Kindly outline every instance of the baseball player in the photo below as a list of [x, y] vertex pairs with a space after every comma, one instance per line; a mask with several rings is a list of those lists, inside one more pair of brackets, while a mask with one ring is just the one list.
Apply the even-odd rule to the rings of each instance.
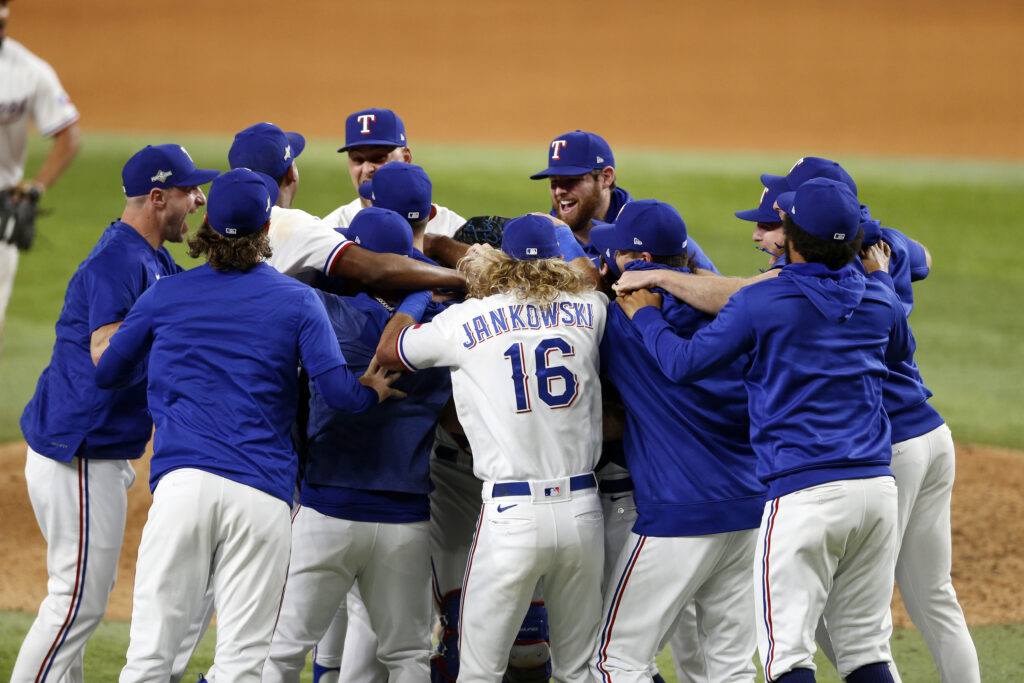
[[[594, 661], [595, 675], [602, 681], [650, 681], [649, 665], [685, 607], [696, 599], [701, 647], [709, 681], [753, 681], [755, 673], [752, 658], [756, 646], [751, 574], [756, 533], [764, 503], [764, 486], [755, 478], [755, 455], [750, 445], [746, 393], [741, 374], [748, 359], [744, 354], [710, 377], [691, 384], [678, 384], [665, 378], [619, 305], [611, 304], [601, 354], [603, 375], [617, 388], [626, 409], [625, 456], [635, 490], [637, 520], [618, 558], [612, 582], [605, 591], [604, 622]], [[627, 203], [613, 224], [594, 227], [590, 238], [605, 253], [612, 252], [621, 269], [688, 268], [686, 224], [672, 206], [651, 199]], [[688, 338], [713, 318], [666, 296], [662, 311], [675, 333]]]
[[[60, 176], [70, 164], [80, 148], [80, 134], [77, 124], [79, 113], [62, 87], [56, 74], [51, 67], [21, 44], [6, 35], [9, 13], [8, 0], [0, 0], [0, 214], [5, 219], [0, 226], [0, 351], [2, 346], [6, 308], [10, 299], [18, 263], [19, 249], [29, 249], [34, 233], [34, 208], [40, 197]], [[23, 178], [26, 159], [28, 124], [30, 120], [44, 136], [52, 138], [53, 142], [43, 163], [31, 179]], [[14, 217], [15, 204], [21, 204], [20, 219]], [[12, 212], [5, 216], [4, 206]]]
[[275, 180], [241, 168], [218, 176], [210, 187], [210, 205], [203, 225], [190, 242], [190, 255], [206, 257], [206, 264], [159, 282], [138, 299], [96, 365], [96, 382], [110, 388], [131, 377], [137, 364], [148, 358], [148, 398], [156, 427], [150, 477], [154, 498], [143, 533], [136, 572], [131, 639], [120, 681], [164, 681], [170, 677], [172, 658], [203, 596], [197, 589], [213, 584], [218, 616], [218, 650], [209, 680], [259, 681], [284, 585], [290, 540], [289, 511], [298, 463], [289, 436], [297, 399], [296, 369], [300, 359], [327, 404], [338, 410], [365, 411], [394, 393], [384, 373], [366, 373], [358, 381], [346, 365], [321, 302], [311, 289], [261, 263], [270, 250], [266, 233], [277, 190]]
[[93, 360], [120, 324], [137, 298], [160, 278], [181, 271], [162, 243], [181, 241], [188, 228], [184, 220], [206, 202], [200, 187], [218, 174], [213, 170], [197, 169], [183, 147], [171, 144], [145, 147], [128, 160], [121, 174], [127, 202], [121, 218], [111, 224], [70, 280], [56, 328], [56, 338], [50, 363], [42, 372], [34, 394], [21, 416], [21, 427], [27, 443], [26, 480], [36, 518], [47, 544], [48, 593], [21, 647], [12, 674], [12, 681], [59, 681], [66, 673], [71, 680], [82, 681], [82, 656], [86, 642], [103, 617], [115, 579], [127, 512], [126, 492], [136, 477], [129, 461], [142, 456], [154, 425], [147, 409], [144, 366], [138, 369], [132, 383], [114, 391], [96, 389]]
[[787, 264], [776, 278], [739, 290], [711, 323], [687, 341], [677, 337], [655, 307], [661, 297], [644, 290], [622, 297], [620, 304], [632, 319], [662, 371], [676, 381], [692, 381], [721, 368], [745, 352], [752, 354], [743, 374], [749, 397], [752, 444], [758, 457], [757, 473], [769, 488], [755, 555], [758, 648], [767, 681], [814, 681], [814, 628], [823, 614], [832, 634], [840, 677], [852, 683], [891, 681], [888, 639], [892, 628], [880, 628], [891, 599], [890, 573], [894, 570], [897, 532], [896, 488], [890, 470], [890, 430], [881, 399], [882, 382], [888, 373], [886, 365], [909, 357], [914, 342], [899, 302], [892, 290], [862, 275], [852, 263], [863, 239], [858, 198], [841, 182], [818, 177], [776, 199], [784, 213]]
[[413, 328], [409, 316], [394, 316], [376, 350], [382, 366], [392, 368], [450, 367], [457, 414], [472, 446], [475, 475], [482, 480], [482, 506], [462, 588], [459, 631], [459, 681], [502, 681], [512, 646], [539, 581], [543, 578], [555, 679], [567, 681], [589, 681], [588, 656], [596, 636], [603, 551], [603, 522], [593, 469], [598, 460], [601, 435], [601, 392], [598, 374], [598, 344], [603, 332], [607, 299], [582, 272], [559, 260], [561, 252], [551, 220], [530, 214], [507, 223], [500, 253], [477, 255], [467, 301], [440, 314], [431, 323]]
[[[373, 630], [381, 636], [375, 655], [386, 667], [385, 680], [420, 683], [429, 679], [430, 630], [429, 500], [429, 458], [439, 415], [451, 396], [451, 385], [447, 370], [439, 368], [403, 377], [394, 386], [406, 394], [401, 402], [387, 402], [356, 417], [328, 410], [318, 392], [312, 391], [304, 476], [300, 489], [300, 505], [293, 518], [293, 541], [288, 581], [263, 681], [297, 681], [307, 653], [324, 633], [352, 585], [358, 582]], [[382, 331], [397, 303], [381, 291], [347, 297], [322, 294], [343, 352], [355, 370], [369, 366]], [[348, 238], [372, 250], [411, 255], [414, 236], [407, 222], [393, 211], [372, 206], [358, 213], [347, 231]]]
[[[376, 171], [385, 164], [395, 161], [410, 163], [414, 159], [406, 137], [404, 123], [392, 110], [372, 108], [355, 112], [347, 117], [345, 129], [345, 145], [337, 151], [347, 153], [349, 176], [358, 196], [348, 203], [340, 206], [325, 217], [324, 221], [334, 227], [347, 227], [361, 209], [374, 204], [374, 200], [368, 196], [364, 197], [360, 191], [362, 185], [373, 178]], [[431, 204], [426, 232], [432, 235], [442, 235], [450, 237], [465, 223], [465, 219], [449, 209], [439, 205]]]

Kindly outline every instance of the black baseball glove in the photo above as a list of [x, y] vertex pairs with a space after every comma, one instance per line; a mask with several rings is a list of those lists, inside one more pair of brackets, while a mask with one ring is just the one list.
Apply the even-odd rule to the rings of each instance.
[[456, 231], [452, 238], [457, 241], [469, 245], [486, 243], [500, 251], [504, 224], [510, 219], [502, 216], [475, 216], [468, 219], [466, 223]]
[[38, 189], [32, 188], [24, 192], [16, 193], [11, 190], [0, 192], [0, 241], [13, 244], [20, 250], [28, 250], [32, 245], [35, 236], [37, 208], [40, 195]]

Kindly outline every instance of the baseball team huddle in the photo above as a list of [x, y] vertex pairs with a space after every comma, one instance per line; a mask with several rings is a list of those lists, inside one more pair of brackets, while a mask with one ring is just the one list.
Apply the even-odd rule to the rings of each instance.
[[[105, 231], [69, 281], [51, 358], [22, 416], [29, 495], [47, 545], [48, 593], [18, 655], [11, 681], [82, 681], [84, 645], [103, 617], [116, 575], [134, 469], [152, 435], [151, 505], [138, 552], [130, 640], [120, 681], [179, 681], [215, 612], [218, 638], [209, 681], [296, 681], [312, 652], [315, 682], [660, 681], [654, 657], [668, 645], [680, 682], [754, 681], [756, 653], [768, 682], [813, 682], [819, 646], [846, 682], [900, 681], [889, 645], [894, 580], [944, 682], [980, 681], [977, 655], [951, 582], [950, 504], [955, 460], [952, 437], [914, 363], [913, 284], [928, 276], [932, 260], [924, 245], [873, 218], [850, 175], [834, 160], [805, 156], [783, 175], [763, 174], [758, 207], [734, 212], [769, 258], [766, 270], [749, 278], [721, 275], [671, 204], [633, 197], [617, 181], [613, 151], [600, 135], [577, 130], [554, 137], [535, 179], [549, 183], [550, 212], [466, 218], [433, 202], [431, 179], [414, 161], [401, 118], [376, 107], [348, 115], [342, 148], [356, 197], [322, 219], [293, 207], [305, 138], [266, 122], [235, 134], [224, 171], [198, 168], [179, 144], [147, 145], [123, 166], [124, 212]], [[79, 116], [54, 77], [48, 135], [72, 130]], [[186, 217], [206, 212], [187, 246], [203, 264], [185, 271], [163, 245], [186, 240]], [[24, 154], [16, 176], [4, 175], [5, 189], [20, 188]], [[10, 39], [0, 43], [0, 61], [11, 55]]]

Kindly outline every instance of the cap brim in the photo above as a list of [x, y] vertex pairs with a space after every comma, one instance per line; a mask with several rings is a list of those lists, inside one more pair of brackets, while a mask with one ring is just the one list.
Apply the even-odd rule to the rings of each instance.
[[372, 180], [368, 180], [359, 185], [358, 192], [359, 196], [363, 198], [363, 199], [372, 200], [373, 196], [372, 184]]
[[370, 139], [372, 140], [361, 140], [357, 143], [344, 146], [337, 150], [339, 153], [344, 152], [356, 147], [373, 146], [406, 147], [405, 143], [388, 140]]
[[531, 175], [529, 179], [539, 179], [552, 176], [570, 176], [587, 174], [596, 168], [590, 167], [564, 166], [558, 167], [550, 167], [540, 172]]
[[297, 158], [303, 151], [306, 143], [304, 138], [301, 134], [294, 132], [285, 132], [285, 135], [291, 146], [291, 153], [292, 159]]
[[785, 176], [781, 176], [772, 174], [763, 174], [759, 177], [763, 185], [771, 190], [778, 192], [783, 191], [787, 191], [795, 188], [790, 188]]
[[222, 173], [218, 170], [206, 169], [201, 169], [197, 168], [190, 174], [172, 185], [176, 187], [186, 187], [203, 185], [210, 182]]
[[776, 211], [764, 209], [760, 208], [734, 212], [734, 215], [741, 220], [762, 223], [771, 223], [782, 222]]
[[794, 191], [789, 191], [781, 194], [777, 197], [776, 202], [782, 211], [790, 215], [790, 210], [793, 204], [796, 192]]
[[621, 274], [614, 257], [615, 250], [624, 248], [617, 245], [617, 240], [616, 225], [613, 223], [600, 223], [596, 222], [590, 233], [590, 238], [591, 242], [598, 250], [612, 272], [617, 276]]

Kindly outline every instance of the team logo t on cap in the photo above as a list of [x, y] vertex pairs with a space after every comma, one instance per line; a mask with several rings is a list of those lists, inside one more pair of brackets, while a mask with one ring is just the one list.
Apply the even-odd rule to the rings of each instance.
[[[818, 157], [804, 157], [797, 161], [786, 176], [767, 174], [761, 176], [762, 183], [767, 187], [778, 185], [779, 181], [784, 181], [787, 188], [794, 191], [807, 181], [816, 178], [825, 178], [835, 180], [845, 184], [855, 197], [858, 192], [857, 187], [852, 178], [837, 162]], [[787, 190], [783, 188], [780, 192]]]
[[186, 187], [202, 185], [212, 181], [220, 171], [207, 169], [198, 169], [182, 146], [176, 144], [148, 145], [132, 156], [126, 163], [122, 171], [123, 188], [127, 197], [146, 195], [152, 188]]
[[646, 252], [660, 256], [669, 256], [684, 253], [688, 239], [685, 223], [676, 209], [669, 204], [651, 199], [628, 202], [621, 210], [614, 223], [595, 226], [590, 232], [591, 242], [600, 249], [606, 261], [614, 272], [619, 272], [614, 257], [615, 250]]
[[818, 238], [828, 242], [848, 242], [856, 238], [860, 224], [860, 205], [856, 197], [845, 183], [825, 178], [815, 178], [804, 183], [796, 190], [781, 194], [777, 200], [780, 208], [789, 215], [797, 226]]
[[229, 171], [215, 178], [211, 185], [208, 198], [207, 219], [211, 227], [218, 233], [231, 238], [239, 237], [257, 232], [266, 224], [270, 217], [272, 207], [276, 201], [278, 189], [277, 182], [266, 174], [254, 172], [248, 169], [241, 168]]
[[337, 151], [343, 152], [357, 146], [368, 146], [379, 145], [397, 147], [406, 147], [407, 143], [404, 125], [402, 121], [392, 110], [372, 108], [353, 113], [346, 120], [346, 132], [345, 145]]
[[554, 225], [550, 219], [546, 217], [529, 214], [509, 221], [504, 226], [501, 249], [504, 253], [519, 260], [527, 260], [549, 258], [558, 258], [561, 254], [559, 247]]
[[404, 162], [392, 161], [378, 168], [372, 178], [360, 186], [359, 193], [363, 198], [371, 200], [373, 205], [394, 211], [409, 221], [414, 221], [429, 218], [432, 206], [432, 183], [422, 167]]
[[229, 163], [233, 169], [244, 168], [266, 174], [275, 179], [280, 179], [304, 149], [305, 141], [303, 136], [294, 132], [285, 132], [277, 126], [269, 123], [258, 123], [237, 133], [228, 154]]
[[604, 139], [593, 133], [578, 130], [558, 136], [550, 144], [548, 156], [549, 167], [530, 176], [531, 180], [552, 176], [566, 176], [579, 175], [614, 165], [614, 158], [610, 147]]
[[758, 207], [753, 209], [734, 212], [734, 215], [742, 220], [760, 223], [777, 223], [781, 222], [778, 212], [773, 208], [779, 194], [790, 190], [788, 184], [785, 179], [778, 176], [771, 176], [776, 179], [769, 185], [765, 186], [762, 192]]
[[338, 230], [350, 240], [364, 248], [379, 253], [391, 253], [409, 256], [413, 250], [413, 236], [412, 229], [408, 222], [397, 213], [391, 210], [373, 206], [360, 210], [347, 228]]

